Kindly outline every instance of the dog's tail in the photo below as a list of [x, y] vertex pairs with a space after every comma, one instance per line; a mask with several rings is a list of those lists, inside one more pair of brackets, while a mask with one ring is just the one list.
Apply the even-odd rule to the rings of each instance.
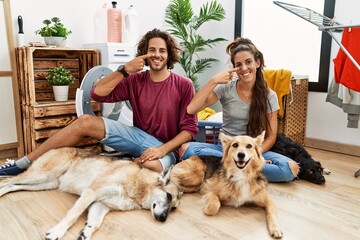
[[182, 161], [174, 166], [171, 172], [171, 181], [180, 188], [184, 189], [185, 194], [186, 193], [199, 191], [204, 179], [206, 170], [206, 166], [203, 162], [199, 157], [194, 156]]

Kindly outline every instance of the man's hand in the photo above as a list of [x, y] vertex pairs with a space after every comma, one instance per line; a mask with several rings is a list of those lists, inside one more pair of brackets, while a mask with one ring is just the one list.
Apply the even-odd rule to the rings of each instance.
[[151, 57], [151, 54], [145, 54], [147, 55], [142, 55], [135, 58], [124, 65], [125, 69], [125, 71], [129, 73], [134, 73], [143, 70], [143, 69], [145, 65], [145, 60], [150, 57]]
[[167, 154], [166, 153], [162, 148], [161, 146], [159, 147], [149, 148], [146, 150], [144, 152], [139, 158], [138, 160], [141, 164], [142, 163], [146, 161], [149, 161], [158, 160], [158, 159], [163, 157]]

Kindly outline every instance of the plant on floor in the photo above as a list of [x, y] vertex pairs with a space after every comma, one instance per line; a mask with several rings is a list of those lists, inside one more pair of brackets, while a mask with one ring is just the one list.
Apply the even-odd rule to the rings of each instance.
[[60, 66], [61, 67], [56, 67], [50, 70], [46, 79], [51, 84], [57, 86], [64, 86], [73, 84], [75, 79], [71, 73], [71, 72], [67, 70]]
[[199, 34], [197, 32], [203, 24], [212, 20], [215, 21], [222, 21], [225, 17], [225, 9], [215, 0], [211, 1], [211, 3], [206, 3], [201, 6], [199, 15], [194, 15], [193, 9], [189, 0], [171, 0], [166, 9], [165, 17], [165, 21], [170, 27], [167, 31], [179, 39], [179, 43], [182, 48], [182, 52], [180, 60], [180, 64], [185, 72], [187, 77], [193, 81], [196, 91], [199, 89], [198, 78], [197, 74], [204, 72], [206, 69], [210, 68], [213, 63], [219, 60], [212, 58], [200, 58], [197, 53], [206, 51], [207, 47], [213, 48], [218, 43], [227, 40], [223, 38], [205, 39]]
[[42, 22], [45, 26], [34, 32], [37, 34], [43, 37], [62, 37], [66, 39], [68, 35], [72, 33], [72, 31], [67, 29], [61, 22], [60, 18], [56, 17], [54, 17], [50, 19], [52, 20], [46, 19], [42, 21], [44, 22]]

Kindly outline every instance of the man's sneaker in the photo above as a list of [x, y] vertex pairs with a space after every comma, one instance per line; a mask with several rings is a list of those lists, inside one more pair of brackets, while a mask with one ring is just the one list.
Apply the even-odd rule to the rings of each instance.
[[26, 169], [19, 168], [16, 164], [14, 160], [7, 159], [4, 165], [0, 166], [0, 178], [7, 177], [9, 177], [17, 175], [25, 171]]

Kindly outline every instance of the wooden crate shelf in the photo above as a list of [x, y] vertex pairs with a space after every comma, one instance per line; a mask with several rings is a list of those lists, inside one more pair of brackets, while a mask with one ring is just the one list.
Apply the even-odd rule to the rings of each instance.
[[16, 49], [17, 60], [17, 64], [19, 71], [19, 81], [21, 102], [32, 107], [45, 101], [54, 101], [54, 97], [51, 85], [47, 82], [46, 78], [50, 69], [61, 66], [70, 71], [75, 78], [76, 79], [74, 84], [70, 86], [69, 97], [70, 100], [75, 100], [76, 90], [80, 85], [83, 78], [87, 72], [89, 70], [93, 67], [99, 65], [99, 51], [90, 49], [78, 49], [56, 48], [21, 47]]
[[[18, 71], [19, 89], [22, 112], [22, 116], [25, 154], [29, 153], [58, 131], [72, 122], [77, 118], [75, 103], [76, 90], [80, 85], [83, 78], [88, 71], [93, 67], [99, 65], [100, 57], [99, 50], [89, 49], [51, 48], [29, 47], [16, 48], [16, 58]], [[69, 97], [69, 101], [59, 102], [54, 101], [52, 86], [47, 82], [46, 77], [50, 69], [60, 66], [70, 71], [76, 79], [74, 84], [70, 86]], [[96, 140], [88, 138], [82, 141], [79, 146], [98, 150], [100, 147]], [[100, 114], [100, 103], [92, 102], [93, 109], [96, 114]]]

